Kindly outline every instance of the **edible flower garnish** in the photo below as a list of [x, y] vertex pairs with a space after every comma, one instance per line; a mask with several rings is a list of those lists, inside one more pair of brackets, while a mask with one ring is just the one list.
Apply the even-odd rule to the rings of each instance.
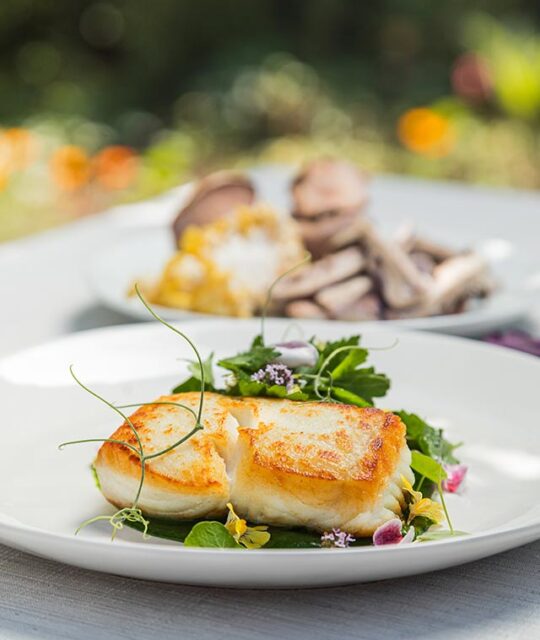
[[284, 386], [289, 394], [293, 391], [295, 384], [292, 371], [287, 365], [277, 363], [275, 364], [268, 364], [251, 375], [251, 380], [272, 385]]
[[414, 490], [410, 482], [402, 475], [401, 477], [403, 489], [410, 495], [411, 499], [409, 506], [409, 512], [407, 522], [409, 524], [417, 517], [423, 517], [428, 519], [437, 524], [441, 523], [444, 519], [444, 511], [442, 505], [428, 498], [423, 497], [422, 492]]
[[267, 532], [268, 526], [258, 526], [252, 527], [247, 525], [247, 522], [236, 514], [231, 503], [227, 503], [227, 507], [229, 512], [225, 526], [237, 543], [249, 549], [253, 549], [260, 548], [266, 544], [270, 539], [271, 535]]
[[318, 361], [319, 353], [316, 347], [309, 342], [297, 340], [274, 344], [272, 347], [280, 354], [274, 358], [273, 362], [282, 364], [292, 369], [300, 367], [314, 367]]
[[413, 542], [415, 536], [414, 527], [409, 528], [405, 535], [403, 535], [403, 522], [398, 518], [393, 518], [378, 527], [373, 535], [373, 545], [378, 546], [393, 544], [406, 543]]
[[333, 528], [331, 532], [324, 532], [321, 536], [321, 547], [328, 548], [347, 548], [352, 543], [356, 541], [356, 538], [350, 534], [338, 528]]
[[442, 481], [442, 489], [450, 493], [454, 493], [458, 491], [466, 475], [468, 468], [465, 464], [442, 464], [447, 474], [447, 478]]

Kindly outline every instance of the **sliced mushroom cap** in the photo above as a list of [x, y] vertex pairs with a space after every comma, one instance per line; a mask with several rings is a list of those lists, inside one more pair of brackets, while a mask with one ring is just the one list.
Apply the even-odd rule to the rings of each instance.
[[313, 263], [306, 265], [277, 283], [273, 292], [273, 297], [276, 301], [280, 301], [311, 297], [321, 289], [357, 274], [362, 268], [364, 264], [364, 259], [361, 251], [356, 247], [351, 247], [329, 255]]
[[385, 302], [392, 308], [402, 308], [412, 306], [420, 301], [429, 288], [431, 279], [429, 275], [422, 273], [408, 255], [397, 243], [388, 241], [381, 236], [371, 224], [365, 227], [363, 242], [367, 252], [371, 255], [372, 259], [369, 263], [377, 275]]
[[[342, 237], [350, 231], [354, 226], [358, 213], [349, 211], [334, 215], [311, 218], [296, 218], [304, 245], [315, 260], [337, 249], [351, 242], [344, 242], [340, 244], [336, 242], [336, 238]], [[351, 240], [354, 241], [354, 235]]]
[[212, 222], [232, 212], [239, 206], [253, 204], [255, 199], [255, 189], [249, 178], [243, 174], [231, 171], [220, 171], [207, 176], [198, 183], [191, 197], [177, 216], [173, 224], [176, 243], [186, 228], [191, 225], [201, 226]]
[[342, 317], [341, 313], [363, 297], [372, 288], [373, 284], [372, 280], [366, 276], [357, 276], [348, 280], [324, 288], [315, 295], [315, 301], [327, 311], [334, 318]]
[[314, 161], [303, 168], [294, 181], [292, 191], [294, 205], [293, 209], [295, 217], [313, 217], [334, 212], [346, 210], [352, 212], [358, 212], [368, 200], [368, 177], [352, 164], [345, 161], [328, 158], [323, 158]]
[[453, 313], [461, 309], [465, 300], [474, 295], [478, 295], [483, 287], [487, 287], [489, 282], [492, 286], [492, 281], [487, 275], [487, 264], [483, 257], [475, 253], [469, 253], [455, 256], [439, 264], [434, 270], [432, 284], [419, 304], [414, 305], [407, 309], [401, 309], [397, 313], [390, 311], [387, 317], [418, 317], [448, 313]]
[[352, 303], [349, 307], [342, 309], [338, 319], [352, 321], [368, 321], [380, 319], [382, 314], [382, 306], [380, 298], [376, 293], [370, 292], [358, 300]]

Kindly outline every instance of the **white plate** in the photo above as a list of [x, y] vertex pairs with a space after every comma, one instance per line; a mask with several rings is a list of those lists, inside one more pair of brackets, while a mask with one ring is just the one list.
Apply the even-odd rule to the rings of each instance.
[[[492, 207], [469, 210], [466, 206], [449, 214], [440, 203], [420, 202], [409, 211], [399, 199], [400, 188], [382, 178], [375, 181], [372, 191], [371, 215], [386, 233], [390, 233], [406, 220], [417, 222], [419, 231], [426, 236], [458, 248], [475, 247], [487, 256], [500, 286], [491, 298], [475, 303], [466, 313], [395, 321], [381, 321], [381, 324], [464, 335], [478, 335], [511, 323], [525, 315], [531, 303], [534, 291], [540, 288], [540, 264], [536, 250], [529, 246], [527, 239], [540, 233], [540, 216], [532, 229], [528, 217], [526, 230], [514, 211], [495, 212]], [[148, 317], [136, 299], [126, 297], [127, 293], [135, 281], [156, 280], [174, 249], [172, 233], [168, 225], [156, 226], [125, 232], [122, 237], [114, 239], [91, 260], [86, 269], [90, 285], [100, 300], [107, 306], [132, 318], [144, 319]], [[283, 212], [289, 208], [290, 169], [267, 167], [251, 172], [262, 201], [269, 202]], [[210, 316], [161, 306], [160, 312], [167, 320], [185, 320]], [[177, 212], [190, 191], [184, 188], [178, 195]], [[516, 232], [511, 234], [507, 229], [510, 215]], [[401, 189], [407, 201], [407, 186], [403, 183]]]
[[[464, 494], [447, 496], [455, 527], [471, 533], [466, 537], [408, 546], [338, 550], [264, 550], [248, 551], [193, 549], [153, 538], [144, 542], [136, 532], [124, 531], [112, 544], [107, 527], [93, 526], [74, 536], [76, 525], [97, 513], [112, 512], [95, 487], [88, 468], [96, 448], [85, 444], [58, 452], [56, 445], [67, 439], [108, 436], [118, 422], [113, 413], [73, 384], [66, 367], [73, 362], [80, 377], [111, 400], [124, 403], [151, 400], [183, 378], [188, 350], [179, 338], [159, 324], [145, 324], [76, 334], [0, 361], [0, 396], [2, 400], [2, 463], [0, 467], [0, 542], [32, 553], [82, 567], [134, 577], [191, 584], [245, 587], [304, 587], [342, 584], [411, 575], [464, 563], [540, 539], [540, 431], [537, 426], [540, 360], [496, 347], [445, 336], [366, 329], [363, 342], [368, 346], [386, 346], [399, 336], [399, 345], [388, 351], [372, 351], [374, 364], [391, 377], [392, 389], [382, 406], [413, 410], [445, 427], [451, 440], [466, 442], [459, 455], [470, 467]], [[213, 320], [182, 325], [205, 353], [231, 354], [241, 349], [259, 329], [256, 321]], [[350, 324], [308, 321], [303, 325], [307, 334], [333, 338], [350, 333]], [[285, 319], [268, 323], [268, 340], [278, 339], [288, 325]]]

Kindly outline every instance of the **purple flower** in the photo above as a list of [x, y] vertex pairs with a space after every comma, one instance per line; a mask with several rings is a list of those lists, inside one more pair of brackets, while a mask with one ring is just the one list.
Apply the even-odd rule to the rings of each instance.
[[523, 331], [515, 330], [511, 330], [492, 334], [484, 338], [485, 341], [491, 343], [525, 352], [533, 355], [540, 356], [540, 339], [536, 339]]
[[454, 493], [458, 491], [466, 475], [468, 468], [465, 464], [443, 464], [444, 468], [447, 474], [447, 478], [442, 481], [442, 488], [449, 493]]
[[354, 536], [338, 528], [333, 528], [331, 532], [324, 532], [321, 536], [321, 546], [328, 548], [347, 548], [350, 544], [356, 540]]
[[276, 363], [278, 364], [268, 364], [264, 367], [260, 369], [251, 376], [251, 380], [272, 385], [284, 386], [289, 394], [293, 389], [295, 383], [292, 370], [283, 364]]
[[319, 356], [318, 352], [314, 345], [308, 342], [302, 341], [288, 341], [290, 342], [278, 343], [271, 346], [280, 353], [274, 360], [275, 363], [279, 363], [287, 366], [293, 369], [304, 366], [312, 367], [316, 364]]
[[404, 537], [402, 532], [403, 524], [399, 518], [394, 518], [379, 526], [373, 534], [373, 542], [374, 546], [380, 546], [392, 544], [409, 543], [414, 540], [414, 527], [411, 526]]

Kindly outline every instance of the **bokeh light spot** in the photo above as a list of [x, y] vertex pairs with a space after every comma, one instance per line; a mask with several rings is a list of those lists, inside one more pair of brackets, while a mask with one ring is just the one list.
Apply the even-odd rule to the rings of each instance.
[[409, 110], [399, 118], [397, 130], [398, 136], [403, 145], [413, 152], [432, 157], [442, 157], [448, 155], [454, 146], [455, 138], [455, 133], [450, 120], [446, 117], [428, 108], [423, 107]]

